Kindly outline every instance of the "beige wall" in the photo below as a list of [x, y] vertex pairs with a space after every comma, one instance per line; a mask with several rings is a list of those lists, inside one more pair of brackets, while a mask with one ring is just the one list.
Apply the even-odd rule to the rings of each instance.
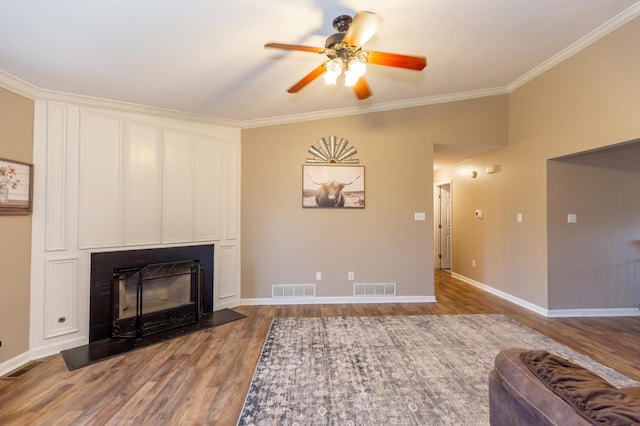
[[[578, 308], [636, 308], [640, 306], [640, 234], [639, 230], [640, 194], [640, 143], [632, 143], [560, 160], [553, 160], [548, 163], [548, 212], [549, 278], [549, 308], [567, 309]], [[567, 223], [567, 217], [569, 213], [577, 215], [577, 223]]]
[[[433, 196], [432, 153], [434, 144], [507, 145], [506, 123], [507, 110], [506, 95], [407, 109], [242, 130], [242, 298], [270, 298], [272, 284], [295, 284], [316, 282], [315, 273], [322, 272], [322, 280], [317, 282], [317, 297], [346, 297], [352, 295], [352, 283], [347, 280], [347, 272], [355, 271], [355, 282], [375, 283], [396, 282], [398, 296], [433, 296]], [[332, 136], [348, 139], [358, 150], [357, 157], [366, 170], [366, 209], [302, 209], [301, 204], [302, 166], [309, 155], [307, 150], [318, 138]], [[414, 221], [414, 212], [427, 212], [427, 221]]]
[[[551, 303], [548, 285], [547, 208], [547, 159], [635, 139], [640, 136], [640, 121], [637, 114], [638, 95], [640, 91], [640, 80], [637, 73], [640, 68], [640, 50], [636, 47], [640, 36], [640, 19], [635, 19], [517, 90], [509, 95], [509, 146], [474, 158], [436, 173], [435, 180], [453, 179], [454, 203], [454, 271], [479, 282], [544, 308], [590, 308], [601, 304], [594, 300], [583, 300], [580, 306]], [[500, 173], [488, 175], [481, 173], [477, 179], [468, 179], [462, 172], [471, 168], [484, 169], [485, 165], [500, 165]], [[473, 221], [473, 209], [484, 208], [485, 218]], [[523, 223], [516, 223], [516, 213], [523, 213]], [[476, 268], [471, 267], [472, 258], [479, 259]], [[560, 288], [554, 288], [554, 296], [561, 293]]]
[[[29, 350], [29, 325], [31, 230], [31, 216], [20, 216], [0, 215], [0, 281], [0, 339], [2, 343], [0, 350], [0, 364]], [[32, 162], [34, 102], [0, 87], [0, 158], [9, 159], [28, 163]]]

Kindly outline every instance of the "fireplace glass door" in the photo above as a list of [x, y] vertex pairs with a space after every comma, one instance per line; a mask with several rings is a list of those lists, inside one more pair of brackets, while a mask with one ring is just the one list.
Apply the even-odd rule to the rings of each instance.
[[200, 315], [199, 301], [201, 268], [197, 262], [189, 261], [145, 265], [144, 267], [119, 270], [114, 272], [112, 284], [112, 337], [140, 337], [197, 322]]

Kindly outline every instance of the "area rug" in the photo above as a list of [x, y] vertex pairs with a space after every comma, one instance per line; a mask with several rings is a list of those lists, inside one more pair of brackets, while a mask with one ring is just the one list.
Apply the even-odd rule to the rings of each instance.
[[425, 316], [376, 317], [284, 318], [274, 318], [267, 337], [238, 421], [238, 425], [489, 425], [488, 377], [495, 357], [501, 349], [509, 347], [544, 349], [567, 358], [590, 369], [617, 386], [639, 385], [634, 381], [503, 315], [431, 315]]

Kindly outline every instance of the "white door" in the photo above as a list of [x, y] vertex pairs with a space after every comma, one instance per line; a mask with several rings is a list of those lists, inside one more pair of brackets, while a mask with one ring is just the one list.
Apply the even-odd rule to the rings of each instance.
[[438, 185], [438, 201], [439, 205], [438, 224], [438, 258], [439, 268], [444, 269], [451, 269], [452, 263], [452, 208], [451, 183]]

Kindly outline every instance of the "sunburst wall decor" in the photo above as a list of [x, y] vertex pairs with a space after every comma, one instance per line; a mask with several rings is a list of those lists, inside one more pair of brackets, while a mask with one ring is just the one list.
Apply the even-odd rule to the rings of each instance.
[[358, 164], [360, 160], [351, 157], [357, 153], [357, 149], [354, 146], [347, 148], [349, 141], [343, 137], [338, 144], [336, 136], [328, 136], [329, 142], [324, 138], [318, 139], [316, 143], [318, 147], [312, 145], [308, 150], [309, 153], [313, 155], [313, 158], [307, 158], [306, 163], [325, 164]]

